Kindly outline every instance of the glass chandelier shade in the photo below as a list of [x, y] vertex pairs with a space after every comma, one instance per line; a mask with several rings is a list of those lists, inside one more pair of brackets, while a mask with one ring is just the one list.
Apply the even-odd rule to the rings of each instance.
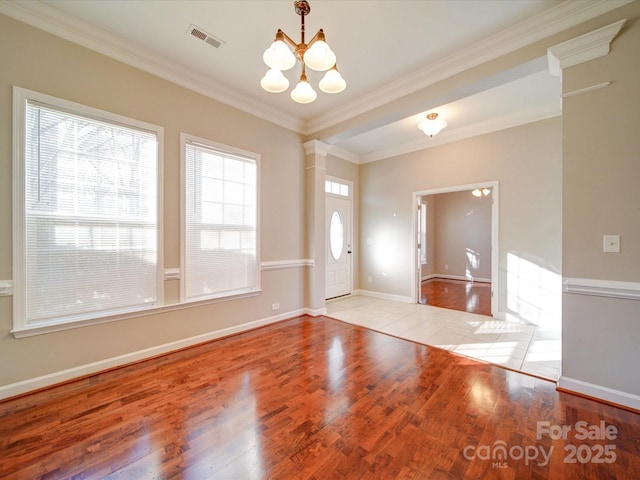
[[426, 136], [432, 137], [438, 134], [441, 130], [447, 126], [447, 122], [441, 119], [438, 119], [438, 113], [431, 113], [426, 116], [426, 119], [422, 121], [418, 124], [418, 128], [424, 132]]
[[[304, 63], [310, 68], [317, 71], [325, 71], [333, 67], [336, 62], [336, 56], [327, 43], [323, 40], [318, 39], [304, 52], [303, 59]], [[324, 34], [322, 32], [322, 38], [324, 38]]]
[[289, 87], [289, 80], [285, 77], [281, 71], [277, 69], [271, 68], [267, 72], [263, 78], [262, 78], [260, 83], [263, 89], [271, 93], [280, 93], [286, 91]]
[[269, 69], [260, 82], [263, 89], [271, 93], [281, 93], [288, 89], [289, 82], [282, 72], [291, 69], [299, 59], [302, 64], [302, 71], [299, 82], [291, 93], [291, 98], [298, 103], [312, 103], [317, 97], [317, 93], [309, 83], [305, 73], [305, 66], [316, 71], [327, 71], [319, 83], [319, 87], [322, 92], [331, 94], [342, 92], [346, 87], [346, 82], [337, 70], [336, 61], [336, 56], [327, 43], [324, 32], [321, 28], [307, 45], [305, 41], [304, 16], [310, 12], [310, 7], [307, 0], [298, 0], [294, 2], [295, 10], [301, 17], [301, 42], [297, 43], [279, 29], [272, 44], [263, 54], [263, 60]]
[[284, 71], [291, 69], [296, 63], [296, 57], [282, 38], [283, 38], [282, 32], [278, 31], [276, 35], [276, 39], [268, 49], [263, 53], [263, 60], [267, 66], [273, 69]]
[[346, 81], [342, 77], [337, 69], [338, 68], [334, 65], [335, 66], [327, 71], [322, 79], [319, 83], [320, 90], [326, 93], [338, 93], [342, 91], [346, 88]]
[[308, 82], [305, 74], [303, 73], [300, 78], [299, 82], [291, 93], [291, 98], [298, 103], [305, 104], [313, 102], [317, 97], [317, 93]]

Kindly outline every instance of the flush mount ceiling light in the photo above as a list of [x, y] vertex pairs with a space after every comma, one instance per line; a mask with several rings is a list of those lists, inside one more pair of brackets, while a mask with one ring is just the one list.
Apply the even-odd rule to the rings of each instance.
[[438, 113], [428, 113], [425, 120], [424, 120], [419, 123], [418, 128], [430, 137], [432, 137], [440, 132], [444, 128], [447, 126], [447, 122], [441, 119], [438, 119]]
[[309, 15], [310, 7], [307, 0], [298, 0], [294, 2], [295, 12], [301, 17], [301, 40], [298, 44], [280, 29], [278, 29], [273, 44], [264, 52], [263, 59], [269, 69], [260, 82], [263, 89], [271, 93], [281, 93], [288, 89], [289, 82], [282, 72], [293, 68], [297, 60], [302, 63], [302, 67], [299, 84], [291, 91], [291, 98], [298, 103], [311, 103], [317, 98], [317, 94], [307, 79], [305, 67], [318, 71], [327, 71], [319, 84], [320, 90], [326, 93], [339, 93], [345, 89], [346, 83], [337, 69], [335, 55], [326, 42], [324, 31], [320, 29], [309, 42], [305, 44], [305, 15]]

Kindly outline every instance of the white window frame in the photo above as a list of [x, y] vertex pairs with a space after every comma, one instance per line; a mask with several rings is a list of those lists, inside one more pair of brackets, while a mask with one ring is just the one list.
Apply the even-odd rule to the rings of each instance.
[[426, 265], [428, 262], [427, 248], [428, 230], [428, 214], [427, 210], [428, 206], [427, 201], [421, 199], [420, 214], [420, 236], [419, 240], [421, 247], [421, 265]]
[[[261, 290], [260, 282], [261, 278], [260, 243], [260, 154], [244, 150], [196, 136], [181, 132], [180, 137], [180, 153], [181, 157], [180, 168], [180, 186], [181, 190], [180, 203], [181, 220], [180, 225], [180, 261], [181, 265], [180, 286], [180, 303], [211, 303], [253, 296], [260, 294]], [[216, 293], [190, 298], [186, 295], [187, 266], [186, 237], [187, 233], [186, 216], [187, 181], [186, 164], [186, 149], [189, 144], [195, 145], [221, 152], [248, 158], [256, 162], [256, 199], [255, 264], [255, 288], [249, 288], [228, 293]]]
[[[163, 250], [163, 157], [164, 131], [162, 127], [37, 92], [14, 86], [13, 93], [13, 239], [13, 335], [19, 337], [62, 330], [149, 314], [149, 310], [155, 310], [164, 303]], [[156, 300], [153, 304], [118, 314], [107, 313], [103, 315], [95, 313], [40, 323], [28, 324], [25, 314], [26, 269], [24, 244], [26, 240], [25, 207], [25, 173], [26, 109], [28, 100], [48, 105], [56, 109], [65, 110], [73, 114], [109, 123], [114, 123], [133, 128], [148, 131], [156, 135], [157, 141], [157, 219]]]
[[351, 184], [339, 179], [328, 177], [325, 180], [325, 193], [333, 195], [339, 197], [351, 198], [351, 192], [352, 188]]

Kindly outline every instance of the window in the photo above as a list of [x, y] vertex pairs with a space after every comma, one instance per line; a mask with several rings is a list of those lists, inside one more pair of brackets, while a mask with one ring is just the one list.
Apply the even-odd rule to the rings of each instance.
[[349, 188], [349, 184], [341, 183], [337, 181], [329, 180], [325, 180], [325, 193], [333, 194], [339, 196], [350, 197]]
[[242, 151], [183, 134], [181, 138], [183, 157], [183, 199], [181, 301], [192, 301], [241, 295], [259, 291], [258, 262], [258, 155]]
[[421, 264], [427, 264], [427, 202], [421, 202], [419, 207], [420, 217], [419, 239], [418, 239], [420, 246], [420, 257]]
[[14, 330], [74, 322], [147, 309], [158, 305], [162, 299], [159, 254], [160, 250], [158, 190], [161, 128], [16, 87], [14, 91], [14, 126], [15, 138], [14, 171]]

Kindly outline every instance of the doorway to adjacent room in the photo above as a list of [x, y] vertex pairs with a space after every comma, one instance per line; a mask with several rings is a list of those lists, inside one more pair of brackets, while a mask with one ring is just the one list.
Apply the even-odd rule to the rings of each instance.
[[421, 303], [496, 317], [498, 309], [498, 215], [499, 209], [497, 180], [478, 184], [455, 186], [414, 192], [414, 212], [413, 259], [412, 302]]

